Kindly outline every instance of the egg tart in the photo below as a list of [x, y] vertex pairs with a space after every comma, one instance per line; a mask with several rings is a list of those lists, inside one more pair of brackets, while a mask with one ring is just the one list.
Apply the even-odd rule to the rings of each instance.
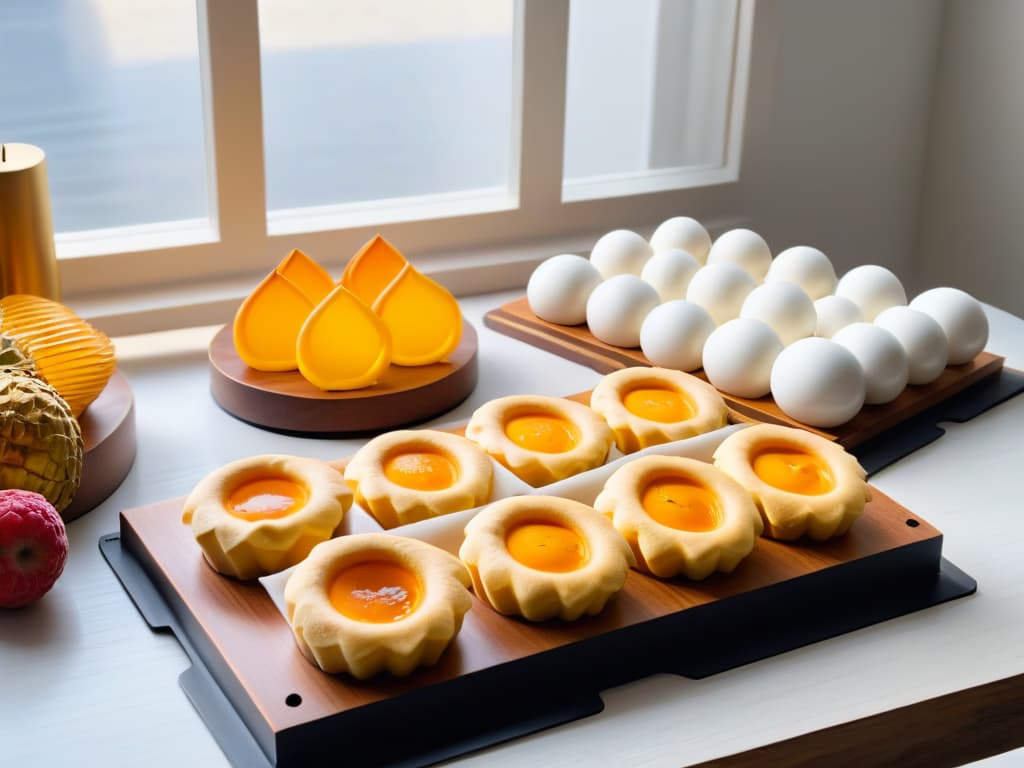
[[465, 430], [466, 436], [522, 480], [536, 487], [548, 484], [600, 465], [605, 461], [613, 440], [612, 432], [602, 418], [587, 406], [566, 399], [536, 395], [522, 395], [499, 398], [488, 402], [474, 412]]
[[706, 463], [690, 458], [651, 455], [632, 460], [611, 475], [595, 502], [595, 510], [608, 516], [633, 551], [639, 569], [660, 578], [670, 578], [681, 574], [693, 580], [704, 579], [716, 571], [731, 572], [753, 549], [764, 527], [757, 508], [748, 492], [723, 472]]
[[725, 439], [714, 454], [714, 464], [742, 485], [751, 493], [764, 521], [766, 536], [782, 540], [794, 540], [806, 535], [813, 540], [825, 540], [845, 533], [862, 513], [871, 496], [865, 472], [857, 460], [839, 445], [804, 430], [763, 424], [742, 429]]
[[444, 550], [414, 539], [379, 533], [348, 535], [318, 545], [289, 577], [284, 590], [287, 615], [298, 646], [305, 657], [327, 673], [345, 673], [362, 680], [386, 671], [396, 676], [406, 676], [419, 666], [434, 665], [461, 628], [463, 617], [472, 604], [469, 573], [459, 560]]
[[684, 372], [665, 368], [630, 367], [606, 375], [591, 392], [590, 407], [601, 415], [612, 429], [618, 449], [627, 454], [649, 446], [684, 439], [726, 426], [728, 413], [726, 404], [715, 388], [703, 381]]
[[569, 621], [600, 612], [610, 598], [622, 588], [634, 559], [629, 547], [607, 519], [582, 503], [558, 497], [537, 495], [511, 497], [491, 504], [475, 516], [467, 526], [459, 555], [469, 569], [476, 595], [504, 615], [520, 615], [532, 622], [557, 618]]
[[485, 503], [490, 499], [493, 477], [493, 466], [490, 458], [475, 444], [457, 435], [431, 430], [399, 430], [381, 435], [371, 440], [352, 457], [345, 470], [345, 480], [353, 489], [357, 503], [366, 510], [386, 529], [453, 512], [471, 509]]
[[300, 562], [315, 545], [333, 536], [352, 500], [352, 494], [338, 471], [318, 460], [284, 455], [259, 455], [235, 461], [212, 472], [198, 483], [184, 502], [182, 521], [189, 525], [207, 561], [220, 573], [240, 579], [250, 579], [276, 572]]

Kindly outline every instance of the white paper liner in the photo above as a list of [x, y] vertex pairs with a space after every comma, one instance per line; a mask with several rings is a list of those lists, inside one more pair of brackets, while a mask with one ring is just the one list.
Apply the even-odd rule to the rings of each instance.
[[[724, 439], [747, 425], [735, 424], [691, 438], [649, 447], [625, 456], [614, 447], [604, 465], [552, 484], [535, 488], [522, 481], [503, 466], [494, 461], [494, 477], [491, 501], [518, 495], [552, 495], [572, 499], [591, 506], [607, 479], [619, 468], [633, 459], [647, 455], [681, 456], [710, 462], [714, 452]], [[381, 532], [418, 539], [442, 548], [456, 555], [463, 541], [465, 525], [486, 505], [469, 510], [449, 514], [384, 531], [371, 515], [354, 503], [338, 531], [339, 535], [352, 533]], [[279, 611], [287, 618], [284, 596], [284, 586], [294, 567], [258, 579]]]

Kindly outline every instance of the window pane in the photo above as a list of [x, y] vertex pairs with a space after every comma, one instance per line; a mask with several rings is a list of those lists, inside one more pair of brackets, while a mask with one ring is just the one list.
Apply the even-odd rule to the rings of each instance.
[[46, 151], [55, 230], [72, 231], [205, 217], [208, 209], [199, 72], [195, 0], [4, 0], [0, 25], [0, 113], [0, 140], [36, 144]]
[[272, 210], [504, 187], [508, 185], [511, 111], [512, 0], [260, 0], [264, 128], [268, 206]]
[[661, 169], [717, 166], [724, 163], [737, 6], [735, 0], [637, 0], [627, 3], [610, 0], [572, 0], [570, 7], [564, 167], [564, 179], [571, 182], [604, 177], [643, 175]]

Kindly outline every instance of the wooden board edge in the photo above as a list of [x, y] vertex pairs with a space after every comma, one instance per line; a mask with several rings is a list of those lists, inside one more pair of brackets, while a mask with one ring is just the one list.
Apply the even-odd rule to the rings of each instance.
[[797, 765], [826, 764], [833, 768], [852, 768], [867, 765], [897, 765], [903, 768], [952, 768], [1024, 746], [1024, 678], [1023, 674], [969, 688], [725, 757], [695, 764], [691, 768], [759, 768], [766, 765]]

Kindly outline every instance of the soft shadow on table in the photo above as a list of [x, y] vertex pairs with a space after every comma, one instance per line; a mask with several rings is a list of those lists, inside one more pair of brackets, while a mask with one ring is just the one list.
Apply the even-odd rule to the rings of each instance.
[[79, 626], [78, 617], [71, 606], [64, 605], [60, 595], [51, 592], [29, 606], [11, 609], [0, 609], [0, 650], [6, 647], [13, 648], [21, 647], [42, 648], [67, 643], [79, 634]]

